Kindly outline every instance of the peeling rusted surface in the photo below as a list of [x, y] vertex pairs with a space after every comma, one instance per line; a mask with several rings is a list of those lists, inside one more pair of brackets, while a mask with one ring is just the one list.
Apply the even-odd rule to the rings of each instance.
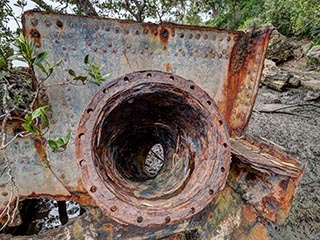
[[[87, 207], [87, 213], [59, 229], [55, 229], [30, 239], [71, 238], [77, 239], [86, 236], [97, 239], [184, 239], [192, 237], [196, 239], [268, 239], [264, 225], [268, 222], [283, 223], [289, 212], [293, 198], [304, 170], [303, 165], [270, 143], [244, 135], [257, 93], [270, 30], [264, 29], [249, 33], [167, 23], [156, 24], [38, 12], [26, 12], [23, 17], [23, 27], [25, 35], [34, 40], [39, 50], [49, 50], [49, 62], [63, 61], [45, 83], [52, 112], [50, 119], [51, 129], [45, 138], [61, 137], [72, 131], [71, 141], [76, 147], [60, 153], [52, 153], [45, 148], [45, 139], [18, 139], [7, 149], [9, 159], [19, 159], [11, 163], [21, 198], [45, 196], [56, 199], [74, 200]], [[154, 179], [147, 178], [140, 169], [141, 159], [136, 162], [129, 159], [136, 153], [132, 143], [143, 144], [142, 152], [144, 156], [159, 140], [163, 145], [167, 162]], [[94, 85], [70, 85], [68, 69], [72, 68], [80, 75], [83, 71], [83, 58], [87, 54], [104, 67], [102, 72], [112, 75], [100, 89]], [[6, 183], [8, 179], [3, 174], [0, 178], [0, 199], [1, 209], [6, 204], [9, 187]], [[232, 162], [229, 170], [231, 144]], [[4, 239], [9, 239], [13, 236], [0, 236]], [[8, 131], [14, 136], [15, 129]], [[20, 127], [13, 123], [12, 128]], [[22, 236], [15, 239], [27, 239]]]

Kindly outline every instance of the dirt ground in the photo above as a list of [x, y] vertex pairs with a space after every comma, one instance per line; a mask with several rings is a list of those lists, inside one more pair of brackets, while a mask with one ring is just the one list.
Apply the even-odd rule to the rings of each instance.
[[[320, 135], [320, 99], [312, 101], [305, 101], [305, 97], [309, 90], [302, 87], [295, 89], [290, 89], [283, 92], [277, 92], [264, 86], [259, 89], [258, 95], [247, 131], [249, 134], [265, 138], [285, 148], [287, 153], [295, 157], [306, 165], [306, 169], [298, 190], [294, 199], [290, 213], [284, 225], [280, 226], [268, 225], [268, 230], [270, 235], [270, 239], [280, 240], [305, 239], [320, 239]], [[286, 113], [275, 112], [263, 113], [260, 111], [286, 107], [289, 105], [302, 105], [283, 109], [278, 111]]]

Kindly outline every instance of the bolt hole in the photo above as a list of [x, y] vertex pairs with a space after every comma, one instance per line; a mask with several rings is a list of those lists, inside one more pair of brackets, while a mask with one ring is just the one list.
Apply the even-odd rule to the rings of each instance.
[[124, 77], [124, 81], [129, 82], [129, 78], [128, 77]]
[[210, 105], [211, 105], [211, 101], [207, 101], [207, 104]]
[[84, 133], [80, 133], [78, 136], [78, 137], [80, 140], [83, 135], [84, 137]]
[[107, 89], [103, 89], [103, 93], [106, 93], [107, 91]]
[[94, 193], [97, 191], [97, 187], [95, 186], [91, 186], [90, 190], [93, 194]]
[[137, 216], [137, 221], [138, 223], [142, 223], [143, 221], [143, 217], [139, 216], [138, 218]]
[[86, 165], [86, 161], [84, 160], [80, 160], [79, 164], [82, 168], [83, 167]]
[[221, 171], [222, 173], [225, 172], [225, 168], [223, 167], [221, 167]]
[[171, 219], [168, 215], [165, 219], [165, 222], [168, 223], [172, 220]]
[[195, 88], [192, 84], [190, 87], [191, 90], [194, 90]]
[[59, 20], [56, 22], [56, 25], [60, 28], [64, 27], [63, 26], [63, 22]]
[[91, 108], [87, 109], [87, 111], [88, 115], [90, 113], [94, 111], [92, 110], [94, 109]]
[[223, 143], [223, 147], [226, 148], [228, 147], [228, 144], [227, 143]]
[[113, 206], [109, 209], [113, 212], [117, 211], [117, 207], [115, 206]]
[[194, 214], [195, 212], [195, 208], [193, 206], [191, 209], [191, 214]]
[[211, 188], [209, 191], [209, 195], [213, 195], [214, 192]]
[[223, 125], [223, 121], [221, 120], [219, 120], [219, 124], [222, 125]]
[[149, 73], [148, 72], [147, 77], [152, 77], [152, 75], [153, 74]]
[[161, 30], [161, 34], [162, 38], [166, 39], [166, 37], [167, 39], [169, 34], [168, 31], [166, 29], [162, 29], [164, 30]]
[[172, 76], [168, 77], [172, 80], [174, 80], [174, 76]]

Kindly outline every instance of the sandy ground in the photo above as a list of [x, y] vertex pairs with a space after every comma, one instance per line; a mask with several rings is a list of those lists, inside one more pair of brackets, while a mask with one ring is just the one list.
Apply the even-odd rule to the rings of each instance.
[[[247, 133], [265, 138], [285, 148], [287, 152], [302, 162], [306, 164], [306, 170], [300, 184], [299, 189], [294, 199], [291, 211], [284, 225], [278, 226], [268, 225], [268, 230], [270, 235], [270, 239], [291, 239], [320, 239], [320, 140], [320, 99], [312, 101], [303, 101], [308, 91], [301, 87], [297, 89], [291, 89], [281, 93], [264, 87], [260, 87], [253, 113], [248, 126]], [[278, 103], [280, 107], [292, 104], [315, 104], [319, 106], [312, 105], [307, 105], [300, 107], [285, 109], [290, 114], [278, 113], [262, 113], [257, 111], [269, 106], [274, 106]]]

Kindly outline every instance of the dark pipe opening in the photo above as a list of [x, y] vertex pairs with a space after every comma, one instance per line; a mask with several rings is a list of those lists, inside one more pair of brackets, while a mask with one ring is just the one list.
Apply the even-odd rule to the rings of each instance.
[[[195, 161], [208, 146], [208, 130], [211, 120], [208, 112], [204, 111], [200, 103], [189, 94], [181, 90], [170, 88], [166, 85], [149, 87], [142, 85], [135, 89], [131, 89], [108, 100], [105, 106], [105, 115], [101, 117], [96, 128], [96, 137], [92, 145], [96, 165], [101, 176], [107, 184], [112, 184], [119, 194], [126, 194], [140, 198], [156, 199], [170, 198], [183, 190], [189, 179], [195, 166]], [[144, 87], [149, 90], [144, 92]]]

